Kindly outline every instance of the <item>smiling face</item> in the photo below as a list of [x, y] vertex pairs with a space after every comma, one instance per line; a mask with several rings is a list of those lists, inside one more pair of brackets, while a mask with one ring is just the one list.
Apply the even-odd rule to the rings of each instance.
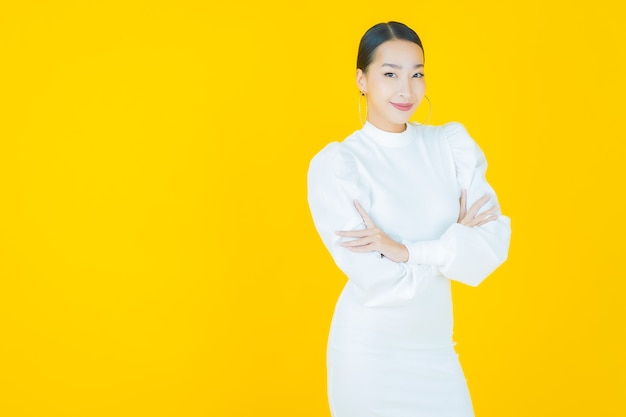
[[382, 43], [375, 51], [374, 58], [365, 71], [357, 69], [357, 85], [360, 91], [366, 94], [367, 98], [368, 112], [367, 120], [377, 128], [391, 132], [403, 132], [406, 128], [406, 124], [421, 102], [425, 93], [424, 68], [424, 55], [420, 46], [410, 41], [393, 39]]

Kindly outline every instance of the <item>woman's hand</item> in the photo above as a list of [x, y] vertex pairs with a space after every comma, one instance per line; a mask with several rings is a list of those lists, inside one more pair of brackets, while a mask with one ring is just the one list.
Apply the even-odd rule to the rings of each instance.
[[374, 224], [370, 217], [357, 200], [355, 200], [354, 205], [361, 216], [366, 226], [366, 230], [344, 231], [337, 231], [336, 234], [343, 237], [354, 238], [355, 240], [340, 243], [341, 246], [345, 247], [354, 252], [365, 252], [376, 251], [381, 253], [381, 255], [395, 262], [406, 262], [409, 256], [408, 249], [402, 244], [393, 240]]
[[460, 211], [457, 223], [470, 227], [481, 226], [488, 222], [495, 220], [498, 217], [496, 213], [499, 207], [495, 206], [484, 212], [477, 215], [478, 211], [490, 200], [491, 196], [487, 194], [475, 202], [468, 211], [466, 207], [467, 193], [464, 188], [461, 193], [460, 202]]

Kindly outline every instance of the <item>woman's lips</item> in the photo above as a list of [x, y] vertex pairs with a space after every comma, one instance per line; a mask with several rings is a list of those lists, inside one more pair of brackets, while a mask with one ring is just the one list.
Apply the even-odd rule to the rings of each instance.
[[406, 103], [395, 103], [391, 102], [390, 104], [397, 109], [401, 111], [408, 111], [412, 109], [413, 105], [414, 104]]

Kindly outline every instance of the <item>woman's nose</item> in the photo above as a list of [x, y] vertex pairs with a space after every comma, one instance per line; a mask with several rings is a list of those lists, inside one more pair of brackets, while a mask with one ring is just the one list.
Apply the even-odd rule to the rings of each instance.
[[408, 101], [410, 98], [413, 92], [412, 93], [410, 82], [407, 80], [405, 80], [400, 83], [398, 92], [399, 96], [403, 97], [404, 98]]

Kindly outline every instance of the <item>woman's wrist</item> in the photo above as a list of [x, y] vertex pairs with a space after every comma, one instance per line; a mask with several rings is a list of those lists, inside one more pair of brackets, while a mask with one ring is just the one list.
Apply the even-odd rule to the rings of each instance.
[[408, 248], [403, 244], [396, 241], [392, 252], [387, 254], [381, 253], [381, 258], [386, 257], [391, 260], [397, 263], [404, 263], [408, 261], [409, 257], [409, 253]]
[[408, 262], [409, 257], [409, 253], [408, 249], [405, 245], [400, 243], [399, 245], [400, 249], [400, 253], [399, 262]]

